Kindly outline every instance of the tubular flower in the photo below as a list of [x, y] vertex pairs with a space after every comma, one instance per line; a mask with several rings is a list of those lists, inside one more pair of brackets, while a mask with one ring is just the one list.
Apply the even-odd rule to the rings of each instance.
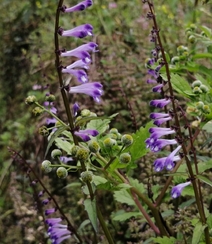
[[87, 8], [91, 6], [92, 6], [93, 3], [92, 0], [87, 0], [83, 1], [79, 3], [78, 4], [73, 6], [69, 8], [65, 7], [67, 6], [62, 6], [61, 9], [62, 12], [66, 12], [67, 13], [71, 12], [82, 11]]
[[86, 63], [81, 59], [76, 61], [70, 65], [65, 67], [65, 69], [82, 68], [85, 69], [89, 69], [89, 66], [86, 64], [88, 63]]
[[158, 99], [150, 101], [150, 105], [158, 108], [162, 108], [169, 104], [171, 101], [171, 99], [167, 98], [163, 98], [165, 99]]
[[78, 86], [72, 87], [70, 88], [69, 93], [83, 93], [88, 95], [92, 97], [93, 97], [93, 98], [96, 102], [100, 102], [100, 98], [103, 93], [102, 88], [102, 87], [101, 83], [97, 82], [93, 82], [91, 83], [86, 83]]
[[158, 139], [157, 141], [150, 145], [150, 147], [151, 151], [156, 152], [160, 151], [163, 147], [170, 145], [174, 145], [178, 143], [177, 142], [175, 139], [168, 140], [170, 139]]
[[94, 137], [98, 135], [100, 133], [96, 130], [91, 129], [87, 129], [85, 130], [81, 130], [74, 132], [74, 134], [81, 138], [83, 141], [88, 141], [92, 138], [89, 137], [92, 136]]
[[90, 36], [92, 36], [93, 35], [92, 30], [93, 32], [93, 28], [92, 25], [88, 24], [84, 24], [79, 26], [78, 26], [70, 30], [62, 30], [64, 29], [60, 27], [58, 30], [58, 34], [62, 36], [71, 36], [81, 38], [83, 38], [89, 35]]
[[71, 237], [71, 233], [68, 229], [67, 225], [59, 224], [62, 220], [61, 218], [49, 218], [51, 219], [46, 219], [45, 223], [49, 226], [48, 230], [48, 234], [53, 244], [59, 244], [63, 241]]
[[72, 56], [76, 57], [80, 59], [82, 59], [82, 60], [85, 64], [89, 64], [91, 62], [91, 58], [89, 53], [86, 51], [82, 50], [78, 50], [76, 49], [78, 48], [74, 49], [70, 51], [65, 52], [61, 52], [61, 56]]
[[66, 67], [67, 68], [62, 68], [62, 73], [68, 73], [73, 75], [77, 78], [79, 82], [84, 83], [88, 82], [88, 78], [86, 72], [83, 70], [79, 70], [69, 69]]
[[[160, 158], [155, 160], [153, 166], [154, 164], [154, 169], [156, 172], [160, 172], [162, 170], [166, 167], [166, 161], [167, 157], [162, 157], [164, 158]], [[180, 160], [180, 156], [175, 156], [172, 158], [173, 162], [176, 161]]]
[[161, 87], [162, 89], [164, 85], [162, 84], [158, 84], [160, 85], [157, 85], [154, 87], [152, 89], [153, 92], [158, 92], [159, 94], [162, 90]]
[[178, 198], [181, 194], [184, 188], [189, 185], [191, 184], [190, 180], [189, 182], [179, 184], [173, 187], [171, 193], [172, 198]]
[[174, 167], [174, 162], [175, 160], [176, 162], [176, 157], [174, 161], [174, 159], [174, 158], [176, 154], [181, 148], [183, 146], [179, 145], [174, 151], [170, 153], [168, 157], [167, 157], [165, 162], [165, 166], [167, 170], [172, 170]]

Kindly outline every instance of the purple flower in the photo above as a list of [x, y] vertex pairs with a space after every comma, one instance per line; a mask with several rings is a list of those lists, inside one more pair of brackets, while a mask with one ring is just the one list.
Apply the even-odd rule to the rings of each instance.
[[169, 128], [160, 128], [156, 127], [154, 128], [150, 128], [149, 131], [151, 134], [150, 138], [154, 139], [155, 140], [156, 140], [165, 135], [167, 135], [175, 133], [175, 130], [173, 130]]
[[65, 13], [69, 12], [82, 11], [88, 7], [89, 7], [93, 4], [92, 0], [86, 0], [84, 1], [83, 1], [79, 3], [78, 4], [73, 6], [69, 8], [65, 7], [67, 6], [62, 6], [61, 9], [62, 12], [67, 12]]
[[[170, 153], [168, 157], [167, 157], [165, 162], [165, 166], [167, 170], [172, 170], [174, 167], [174, 163], [172, 162], [176, 161], [176, 157], [174, 161], [174, 158], [176, 154], [181, 148], [183, 146], [179, 145], [174, 151]], [[177, 160], [180, 160], [180, 156], [179, 159]]]
[[86, 63], [81, 59], [76, 61], [70, 65], [65, 67], [67, 69], [80, 68], [89, 69], [89, 66], [86, 64], [88, 63]]
[[67, 162], [72, 161], [73, 161], [73, 158], [71, 157], [61, 156], [60, 158], [60, 162], [61, 161], [66, 164]]
[[60, 27], [58, 30], [58, 34], [62, 36], [71, 36], [75, 37], [82, 38], [86, 37], [88, 35], [92, 36], [93, 35], [92, 30], [93, 32], [93, 28], [92, 25], [88, 24], [84, 24], [79, 26], [78, 26], [70, 30], [62, 30], [64, 29]]
[[48, 234], [53, 244], [59, 244], [66, 239], [70, 238], [71, 237], [71, 233], [68, 229], [67, 225], [59, 224], [62, 220], [61, 218], [49, 218], [51, 219], [46, 219], [46, 224], [49, 225], [48, 232]]
[[172, 101], [168, 98], [165, 98], [163, 99], [152, 100], [150, 103], [150, 105], [158, 108], [163, 108], [164, 107]]
[[46, 123], [47, 125], [52, 124], [54, 124], [58, 121], [54, 118], [48, 118], [46, 119]]
[[78, 103], [74, 103], [73, 108], [74, 117], [75, 116], [77, 116], [77, 112], [78, 112], [80, 107], [79, 107]]
[[157, 119], [167, 117], [170, 115], [166, 113], [151, 113], [150, 116], [151, 119]]
[[147, 79], [147, 84], [157, 84], [157, 81], [154, 79]]
[[94, 137], [98, 135], [100, 133], [96, 130], [90, 129], [84, 129], [86, 130], [81, 130], [74, 132], [74, 134], [81, 138], [83, 141], [88, 141], [92, 138], [89, 137], [92, 136]]
[[154, 124], [159, 127], [159, 126], [165, 122], [166, 122], [172, 119], [172, 117], [170, 116], [168, 117], [162, 118], [154, 120], [153, 124]]
[[183, 189], [187, 186], [191, 184], [190, 180], [189, 182], [179, 184], [173, 187], [171, 193], [172, 198], [176, 198], [180, 196], [182, 192]]
[[150, 147], [151, 151], [156, 152], [160, 151], [163, 147], [170, 145], [174, 145], [178, 143], [175, 139], [170, 139], [172, 140], [166, 139], [158, 139], [154, 144], [150, 145]]
[[70, 88], [69, 93], [83, 93], [88, 95], [92, 97], [93, 97], [93, 98], [96, 102], [100, 102], [100, 96], [103, 94], [102, 87], [101, 83], [97, 82], [93, 82], [89, 83], [86, 83], [78, 86], [72, 87]]
[[70, 51], [65, 52], [61, 52], [61, 56], [65, 57], [66, 56], [72, 56], [82, 59], [82, 61], [86, 64], [90, 63], [91, 62], [91, 58], [89, 53], [87, 51], [79, 50], [77, 49], [78, 48], [74, 49]]
[[47, 216], [51, 214], [56, 212], [56, 208], [53, 208], [45, 210], [45, 215]]
[[165, 85], [162, 84], [160, 84], [152, 88], [153, 93], [154, 92], [158, 92], [159, 94], [162, 90], [162, 87]]
[[[164, 158], [159, 158], [155, 160], [153, 166], [154, 164], [154, 170], [157, 172], [159, 172], [165, 168], [165, 164], [167, 157], [162, 157]], [[180, 156], [174, 156], [173, 158], [173, 162], [176, 161], [180, 160]]]
[[68, 73], [73, 75], [77, 78], [79, 82], [84, 83], [88, 82], [88, 78], [86, 72], [83, 70], [79, 70], [69, 69], [66, 67], [67, 68], [62, 68], [62, 73]]

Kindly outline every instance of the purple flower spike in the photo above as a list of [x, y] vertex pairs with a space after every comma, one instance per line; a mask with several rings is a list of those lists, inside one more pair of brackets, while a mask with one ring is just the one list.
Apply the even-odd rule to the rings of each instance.
[[163, 147], [170, 145], [174, 145], [178, 143], [175, 139], [167, 140], [169, 139], [159, 139], [152, 145], [151, 145], [150, 149], [152, 150], [150, 151], [156, 152], [160, 151]]
[[97, 82], [94, 82], [90, 83], [86, 83], [78, 86], [72, 87], [70, 88], [69, 92], [72, 93], [83, 93], [88, 95], [92, 97], [93, 97], [93, 98], [96, 102], [100, 102], [100, 98], [103, 93], [102, 88], [102, 87], [101, 83]]
[[162, 99], [152, 100], [150, 103], [150, 105], [158, 108], [163, 108], [164, 107], [171, 102], [171, 100], [166, 98]]
[[171, 193], [172, 198], [178, 198], [181, 194], [183, 189], [187, 186], [191, 184], [190, 180], [189, 182], [179, 184], [173, 187]]
[[165, 85], [162, 84], [160, 84], [152, 88], [153, 93], [154, 92], [158, 92], [159, 94], [162, 90], [162, 87]]
[[78, 136], [84, 141], [88, 141], [92, 138], [89, 137], [92, 136], [94, 137], [98, 135], [100, 133], [96, 130], [91, 129], [87, 129], [85, 130], [80, 130], [74, 133], [74, 134]]
[[[165, 164], [166, 169], [168, 170], [172, 170], [174, 168], [174, 164], [173, 162], [177, 160], [174, 160], [174, 158], [176, 154], [181, 148], [182, 146], [180, 145], [171, 153], [170, 154], [166, 159]], [[179, 156], [179, 158], [178, 161], [180, 158]]]
[[92, 0], [86, 0], [82, 2], [81, 2], [76, 5], [69, 8], [65, 7], [67, 6], [62, 6], [61, 11], [64, 12], [68, 13], [71, 12], [82, 11], [88, 7], [89, 7], [93, 4]]
[[93, 35], [92, 30], [93, 32], [93, 28], [92, 25], [88, 24], [85, 24], [78, 26], [70, 30], [66, 30], [66, 31], [61, 28], [58, 29], [58, 34], [62, 36], [71, 36], [81, 38], [83, 38], [89, 35], [91, 36]]
[[52, 226], [61, 222], [63, 220], [60, 218], [48, 218], [50, 219], [46, 219], [45, 221], [47, 225]]
[[67, 68], [62, 68], [62, 73], [68, 73], [73, 75], [77, 78], [79, 82], [84, 83], [88, 82], [88, 78], [86, 72], [83, 70], [79, 70], [69, 69], [66, 67]]

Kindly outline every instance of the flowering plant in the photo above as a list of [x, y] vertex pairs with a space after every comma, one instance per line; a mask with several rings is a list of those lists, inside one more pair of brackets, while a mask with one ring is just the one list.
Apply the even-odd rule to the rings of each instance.
[[[137, 223], [142, 223], [144, 231], [148, 232], [145, 243], [176, 243], [181, 240], [187, 243], [211, 243], [211, 220], [203, 198], [203, 183], [211, 186], [211, 182], [206, 173], [211, 167], [211, 160], [198, 158], [195, 142], [199, 134], [204, 130], [211, 134], [210, 124], [212, 117], [211, 84], [210, 79], [211, 73], [210, 69], [198, 64], [197, 59], [202, 58], [212, 58], [209, 53], [195, 53], [197, 46], [190, 51], [187, 47], [181, 46], [177, 48], [178, 55], [170, 59], [164, 48], [161, 38], [161, 34], [157, 21], [153, 1], [147, 0], [142, 1], [148, 8], [147, 19], [152, 22], [153, 27], [150, 32], [150, 41], [153, 46], [150, 57], [146, 61], [147, 85], [153, 85], [152, 90], [154, 97], [149, 103], [153, 110], [149, 117], [151, 121], [131, 135], [127, 133], [122, 134], [115, 128], [110, 127], [111, 120], [115, 118], [117, 113], [108, 117], [100, 116], [86, 108], [82, 110], [79, 101], [73, 101], [73, 94], [83, 94], [93, 98], [94, 102], [101, 103], [104, 85], [97, 81], [90, 81], [88, 71], [92, 62], [92, 55], [99, 51], [99, 45], [93, 40], [83, 42], [77, 47], [71, 50], [66, 50], [59, 41], [63, 38], [76, 38], [86, 40], [93, 37], [95, 30], [91, 24], [86, 23], [67, 30], [58, 25], [63, 14], [77, 14], [81, 11], [87, 11], [93, 4], [93, 0], [85, 0], [71, 7], [63, 6], [63, 0], [59, 0], [56, 11], [54, 40], [55, 48], [55, 62], [60, 90], [65, 109], [66, 119], [59, 115], [56, 104], [57, 98], [49, 92], [45, 94], [45, 100], [43, 104], [33, 94], [27, 97], [24, 103], [34, 106], [33, 111], [35, 115], [47, 114], [46, 124], [39, 128], [39, 133], [47, 138], [48, 143], [43, 161], [40, 166], [43, 172], [50, 175], [57, 174], [57, 182], [69, 179], [72, 175], [77, 173], [82, 192], [83, 203], [87, 218], [79, 227], [67, 217], [53, 193], [49, 191], [32, 166], [18, 153], [10, 148], [15, 161], [19, 163], [28, 177], [35, 194], [37, 210], [41, 213], [51, 242], [57, 244], [67, 240], [74, 243], [87, 243], [83, 233], [86, 225], [90, 225], [91, 239], [90, 243], [107, 242], [111, 244], [117, 241], [112, 221], [118, 221], [122, 222], [129, 219], [136, 219]], [[115, 203], [129, 206], [111, 214], [112, 220], [103, 214], [101, 207], [101, 194], [106, 191], [112, 193]], [[194, 25], [187, 28], [188, 40], [193, 43], [199, 41], [207, 44], [207, 48], [211, 48], [212, 40], [211, 30], [205, 27], [199, 27], [205, 32], [200, 35]], [[137, 160], [148, 155], [152, 164], [147, 166], [151, 173], [148, 182], [139, 182], [132, 173], [137, 166]], [[177, 215], [180, 209], [188, 208], [196, 204], [197, 213], [191, 224], [186, 218], [182, 220], [182, 215], [173, 219], [172, 215]], [[180, 205], [175, 199], [180, 199], [183, 193], [194, 198], [184, 202]], [[163, 209], [163, 204], [171, 201], [174, 206], [168, 211]], [[186, 72], [195, 72], [190, 83], [185, 78]], [[161, 185], [154, 185], [154, 177], [161, 177]], [[63, 65], [64, 60], [69, 59], [73, 60], [71, 64]], [[75, 81], [81, 83], [74, 86]], [[182, 221], [182, 228], [178, 227]], [[184, 103], [182, 106], [180, 97]]]

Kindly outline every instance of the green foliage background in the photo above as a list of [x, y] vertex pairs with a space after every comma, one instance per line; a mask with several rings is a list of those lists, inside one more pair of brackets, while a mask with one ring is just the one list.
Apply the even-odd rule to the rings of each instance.
[[[33, 205], [33, 201], [30, 188], [17, 167], [12, 164], [12, 160], [6, 147], [11, 147], [18, 151], [39, 171], [40, 164], [43, 159], [46, 147], [46, 141], [36, 133], [38, 128], [45, 123], [45, 117], [35, 118], [24, 102], [27, 95], [34, 94], [42, 99], [45, 95], [45, 91], [32, 91], [32, 85], [48, 85], [51, 92], [57, 95], [57, 106], [61, 117], [65, 117], [63, 105], [61, 101], [54, 62], [54, 19], [57, 1], [53, 0], [22, 1], [12, 0], [0, 0], [1, 11], [0, 20], [0, 44], [1, 48], [0, 59], [0, 181], [0, 232], [1, 243], [47, 243], [41, 219], [37, 218]], [[89, 98], [81, 96], [79, 102], [82, 108], [88, 108], [100, 115], [110, 115], [116, 113], [120, 113], [112, 123], [119, 131], [132, 133], [147, 123], [150, 110], [148, 105], [152, 95], [146, 84], [146, 72], [144, 64], [152, 48], [149, 42], [149, 32], [152, 26], [145, 17], [147, 10], [140, 0], [116, 0], [117, 8], [110, 8], [110, 1], [104, 0], [94, 1], [94, 6], [88, 11], [79, 14], [75, 13], [71, 15], [65, 14], [61, 20], [61, 26], [67, 29], [83, 23], [85, 19], [94, 26], [94, 40], [98, 43], [100, 51], [95, 54], [94, 62], [90, 71], [90, 79], [102, 82], [104, 86], [104, 94], [101, 105], [97, 105]], [[191, 23], [204, 24], [211, 28], [211, 5], [202, 5], [201, 1], [196, 8], [194, 0], [175, 0], [169, 1], [155, 0], [156, 13], [163, 39], [164, 47], [171, 57], [176, 55], [176, 50], [179, 45], [188, 45], [185, 32], [185, 28]], [[41, 175], [47, 185], [52, 188], [56, 195], [60, 197], [61, 205], [66, 207], [72, 221], [81, 224], [85, 216], [77, 214], [82, 212], [82, 206], [80, 202], [80, 192], [76, 193], [71, 187], [63, 189], [66, 182], [57, 183], [53, 177], [49, 180]], [[140, 243], [137, 227], [132, 224], [128, 226], [127, 222], [122, 225], [113, 222], [116, 243], [126, 243], [126, 241], [134, 241]], [[105, 216], [109, 216], [112, 210], [116, 208], [115, 203], [111, 204], [112, 195], [99, 196]], [[62, 39], [63, 45], [71, 49], [83, 41], [73, 39]], [[64, 2], [69, 6], [78, 2], [73, 0]], [[70, 179], [72, 183], [77, 179], [77, 175]], [[85, 234], [85, 239], [89, 237], [90, 229]], [[130, 233], [138, 234], [133, 240]], [[142, 173], [136, 176], [142, 179]], [[70, 210], [73, 206], [77, 212]], [[73, 97], [73, 102], [77, 99]]]

